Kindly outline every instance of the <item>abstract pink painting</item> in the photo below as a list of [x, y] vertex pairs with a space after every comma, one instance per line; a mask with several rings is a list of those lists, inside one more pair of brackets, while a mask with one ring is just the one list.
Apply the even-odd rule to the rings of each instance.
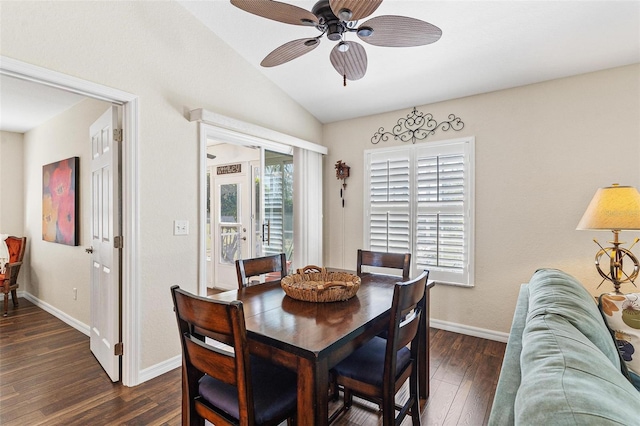
[[68, 245], [77, 246], [79, 233], [78, 212], [79, 205], [78, 197], [79, 157], [73, 157], [43, 166], [42, 226], [42, 240]]

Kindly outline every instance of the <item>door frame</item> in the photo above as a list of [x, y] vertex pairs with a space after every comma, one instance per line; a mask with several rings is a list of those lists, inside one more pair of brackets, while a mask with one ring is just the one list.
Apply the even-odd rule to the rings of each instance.
[[[294, 155], [294, 160], [300, 152], [308, 151], [323, 155], [328, 154], [328, 148], [296, 137], [199, 108], [190, 111], [189, 118], [190, 122], [198, 122], [199, 154], [199, 247], [198, 294], [207, 295], [206, 276], [206, 161], [207, 140], [213, 139], [219, 142], [254, 147], [262, 147], [269, 150]], [[311, 203], [302, 196], [298, 198], [294, 196], [296, 203], [303, 211], [294, 230], [295, 238], [303, 238], [294, 255], [299, 262], [308, 262], [314, 264], [321, 264], [322, 248], [308, 249], [307, 237], [300, 234], [299, 230], [310, 229], [305, 223], [312, 223], [316, 233], [315, 237], [322, 243], [322, 223], [321, 212], [309, 207]], [[319, 163], [313, 165], [319, 177], [316, 181], [305, 180], [306, 184], [314, 186], [313, 194], [322, 194], [322, 172]], [[299, 159], [304, 163], [307, 157], [303, 153]], [[294, 194], [296, 194], [296, 184], [294, 178]], [[321, 204], [321, 199], [313, 202]]]
[[122, 232], [124, 243], [121, 268], [122, 272], [122, 342], [125, 349], [122, 358], [122, 368], [121, 381], [124, 386], [134, 386], [140, 383], [139, 355], [140, 351], [140, 333], [139, 284], [140, 280], [139, 263], [139, 217], [140, 211], [139, 200], [139, 160], [138, 156], [139, 136], [139, 97], [133, 94], [34, 65], [0, 55], [0, 74], [72, 92], [83, 96], [123, 106], [123, 136], [121, 168], [122, 172]]

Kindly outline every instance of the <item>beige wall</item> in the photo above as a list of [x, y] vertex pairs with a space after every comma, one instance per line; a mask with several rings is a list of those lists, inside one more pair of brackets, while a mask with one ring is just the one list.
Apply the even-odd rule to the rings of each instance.
[[[635, 65], [419, 107], [423, 113], [430, 113], [440, 122], [453, 112], [466, 124], [461, 132], [439, 131], [422, 143], [475, 135], [476, 160], [475, 225], [475, 288], [436, 286], [432, 293], [432, 317], [437, 320], [508, 333], [520, 283], [527, 282], [534, 271], [542, 266], [560, 268], [578, 277], [593, 294], [609, 290], [611, 286], [596, 287], [601, 281], [593, 265], [593, 257], [598, 249], [591, 239], [598, 238], [603, 244], [610, 239], [610, 232], [575, 231], [577, 224], [597, 188], [615, 183], [640, 186], [638, 160], [640, 153], [640, 65]], [[325, 181], [324, 252], [325, 264], [329, 266], [355, 268], [355, 251], [363, 245], [363, 150], [404, 144], [392, 141], [372, 145], [370, 139], [380, 126], [389, 131], [398, 120], [411, 113], [409, 109], [325, 125], [324, 144], [330, 148], [324, 164]], [[334, 165], [339, 159], [351, 166], [351, 176], [347, 180], [345, 210], [340, 207], [339, 182], [335, 177]], [[640, 232], [622, 232], [623, 240], [632, 241]]]
[[[140, 289], [141, 346], [140, 369], [149, 368], [180, 353], [179, 342], [175, 337], [175, 318], [172, 311], [169, 286], [178, 284], [190, 291], [197, 291], [198, 241], [197, 229], [198, 211], [198, 124], [189, 122], [184, 116], [186, 109], [203, 108], [317, 143], [321, 142], [322, 128], [320, 123], [221, 41], [176, 2], [36, 2], [22, 1], [1, 3], [0, 54], [131, 93], [140, 96], [140, 139], [139, 152], [140, 194], [140, 280], [137, 284]], [[189, 219], [192, 231], [189, 236], [173, 237], [173, 219]], [[40, 294], [49, 294], [47, 289], [39, 288]], [[29, 237], [38, 238], [37, 231]], [[28, 218], [35, 214], [27, 211]]]
[[[196, 125], [183, 118], [186, 110], [199, 107], [328, 146], [331, 152], [325, 159], [325, 265], [355, 267], [355, 250], [362, 246], [362, 202], [363, 150], [375, 147], [368, 142], [378, 127], [389, 128], [410, 109], [323, 126], [182, 8], [174, 2], [1, 2], [0, 54], [125, 91], [140, 96], [140, 267], [141, 369], [148, 368], [180, 353], [177, 339], [172, 339], [175, 327], [168, 288], [175, 283], [196, 292], [198, 236], [193, 230], [187, 238], [172, 236], [173, 219], [188, 219], [195, 230], [197, 222], [198, 142]], [[463, 132], [439, 132], [428, 141], [472, 135], [476, 137], [476, 287], [467, 289], [439, 286], [433, 290], [433, 317], [439, 320], [505, 332], [509, 329], [519, 283], [527, 281], [534, 269], [544, 266], [560, 267], [579, 277], [594, 292], [599, 281], [591, 262], [597, 247], [591, 241], [592, 236], [606, 242], [608, 235], [574, 230], [596, 188], [616, 181], [638, 185], [640, 70], [638, 65], [420, 107], [440, 120], [454, 112], [466, 122]], [[339, 185], [332, 166], [340, 159], [353, 166], [345, 195], [347, 208], [339, 208]], [[39, 209], [28, 195], [25, 228], [31, 240], [40, 240]], [[50, 303], [57, 291], [37, 273], [31, 277], [35, 290]], [[42, 244], [30, 256], [36, 271], [49, 246]], [[33, 192], [40, 173], [26, 169], [28, 192]], [[630, 241], [636, 233], [622, 233]], [[59, 158], [74, 155], [60, 152]], [[40, 155], [29, 151], [28, 158]]]
[[[91, 157], [89, 133], [89, 126], [110, 107], [108, 103], [90, 99], [86, 99], [54, 118], [24, 134], [25, 180], [25, 231], [30, 238], [28, 267], [23, 278], [24, 285], [22, 289], [87, 326], [90, 324], [90, 256], [84, 252], [84, 248], [91, 245], [90, 219], [91, 215]], [[80, 184], [78, 189], [79, 195], [79, 246], [71, 246], [43, 241], [42, 236], [42, 166], [70, 157], [79, 157]], [[73, 288], [77, 288], [77, 299], [73, 298]]]
[[0, 131], [0, 234], [7, 234], [11, 235], [22, 236], [24, 231], [24, 207], [23, 196], [24, 188], [23, 165], [23, 135], [19, 133]]

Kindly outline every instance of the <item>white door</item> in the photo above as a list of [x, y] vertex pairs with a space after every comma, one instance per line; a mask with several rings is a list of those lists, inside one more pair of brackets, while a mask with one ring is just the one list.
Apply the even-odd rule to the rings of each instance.
[[214, 247], [213, 263], [215, 288], [234, 289], [238, 286], [235, 265], [236, 260], [250, 257], [251, 235], [251, 201], [250, 172], [248, 163], [243, 162], [232, 165], [223, 165], [214, 167], [212, 183], [215, 193], [213, 197], [213, 224], [212, 228]]
[[92, 249], [91, 269], [90, 346], [91, 350], [113, 382], [120, 380], [120, 354], [120, 344], [120, 251], [121, 239], [120, 235], [119, 158], [119, 137], [113, 138], [118, 128], [118, 107], [110, 107], [90, 128], [92, 160], [91, 165], [91, 181], [92, 203], [91, 221]]

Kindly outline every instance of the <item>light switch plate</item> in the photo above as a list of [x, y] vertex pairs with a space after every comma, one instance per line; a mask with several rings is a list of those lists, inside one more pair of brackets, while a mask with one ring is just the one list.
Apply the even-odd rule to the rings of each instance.
[[189, 222], [186, 220], [174, 220], [174, 235], [188, 235], [189, 233]]

